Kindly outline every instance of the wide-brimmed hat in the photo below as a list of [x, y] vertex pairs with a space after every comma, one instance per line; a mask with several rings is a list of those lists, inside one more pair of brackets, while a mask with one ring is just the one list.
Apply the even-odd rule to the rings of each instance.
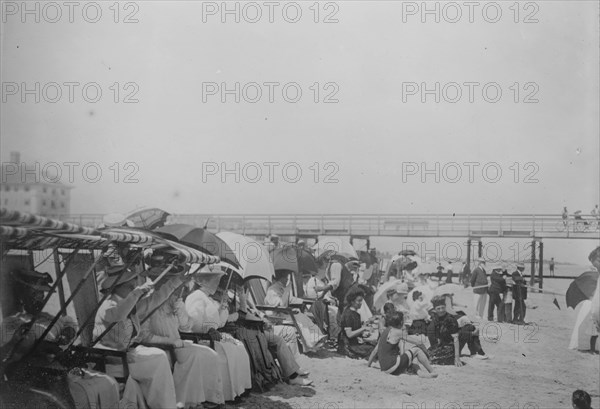
[[408, 284], [401, 282], [399, 283], [398, 283], [387, 292], [388, 295], [396, 294], [408, 294], [409, 292]]
[[120, 273], [125, 267], [123, 266], [113, 266], [104, 271], [100, 279], [100, 285], [102, 290], [106, 290], [112, 287], [114, 283], [118, 281], [117, 287], [134, 279], [137, 277], [137, 273], [133, 270], [127, 269], [119, 279]]
[[47, 292], [51, 290], [51, 284], [53, 280], [49, 273], [41, 273], [34, 270], [24, 269], [17, 269], [11, 273], [14, 280], [18, 282], [36, 290], [41, 291]]
[[441, 305], [446, 305], [445, 297], [443, 296], [436, 296], [431, 299], [431, 302], [434, 308]]

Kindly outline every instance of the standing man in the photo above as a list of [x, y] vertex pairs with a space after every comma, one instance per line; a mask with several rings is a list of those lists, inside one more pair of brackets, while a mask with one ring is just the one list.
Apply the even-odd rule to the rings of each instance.
[[473, 288], [476, 318], [480, 319], [484, 316], [488, 295], [488, 282], [487, 275], [484, 268], [486, 263], [483, 258], [479, 258], [476, 260], [477, 266], [473, 271], [470, 283]]
[[550, 275], [553, 276], [554, 276], [555, 266], [554, 258], [552, 257], [549, 263], [549, 267]]
[[465, 288], [469, 286], [471, 275], [471, 273], [469, 265], [465, 262], [462, 263], [461, 276], [461, 284], [462, 282]]
[[438, 262], [437, 273], [438, 283], [442, 283], [443, 274], [444, 270], [444, 267], [439, 263]]
[[517, 270], [512, 274], [512, 278], [514, 283], [513, 287], [514, 311], [513, 317], [515, 324], [524, 324], [525, 320], [526, 308], [525, 301], [527, 298], [527, 291], [526, 282], [523, 274], [525, 267], [524, 263], [521, 262], [517, 264]]
[[568, 226], [568, 213], [566, 205], [565, 207], [563, 207], [562, 215], [562, 219], [564, 227], [567, 228]]
[[489, 288], [489, 297], [490, 297], [488, 309], [488, 321], [493, 321], [494, 316], [494, 309], [497, 308], [497, 314], [498, 322], [503, 322], [505, 317], [504, 310], [503, 312], [504, 306], [502, 301], [503, 297], [503, 294], [506, 289], [506, 284], [505, 280], [502, 275], [502, 268], [498, 267], [493, 269], [490, 278], [491, 284]]

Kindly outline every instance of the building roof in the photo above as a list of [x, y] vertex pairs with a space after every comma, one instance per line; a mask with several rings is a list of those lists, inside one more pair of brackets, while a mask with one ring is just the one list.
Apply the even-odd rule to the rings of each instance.
[[[52, 173], [47, 170], [39, 169], [35, 169], [33, 165], [24, 165], [24, 167], [19, 166], [15, 169], [15, 163], [2, 163], [0, 167], [0, 184], [5, 185], [41, 185], [61, 188], [62, 189], [72, 189], [73, 186], [66, 185], [60, 182], [61, 177], [57, 177], [57, 175]], [[54, 182], [53, 181], [58, 179], [58, 181]]]

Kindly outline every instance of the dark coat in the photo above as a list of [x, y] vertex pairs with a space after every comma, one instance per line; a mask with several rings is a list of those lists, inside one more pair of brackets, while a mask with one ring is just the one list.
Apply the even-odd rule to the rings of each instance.
[[[472, 287], [487, 285], [488, 281], [486, 273], [484, 269], [480, 267], [478, 267], [473, 270], [470, 283]], [[476, 294], [487, 294], [488, 289], [484, 287], [476, 289], [472, 290]]]
[[527, 293], [526, 280], [518, 270], [512, 273], [512, 278], [514, 282], [513, 289], [513, 296], [514, 300], [521, 300], [519, 299], [526, 300], [527, 298]]
[[489, 290], [490, 293], [494, 293], [503, 294], [506, 290], [506, 282], [501, 273], [494, 271], [491, 274], [490, 278], [491, 284]]

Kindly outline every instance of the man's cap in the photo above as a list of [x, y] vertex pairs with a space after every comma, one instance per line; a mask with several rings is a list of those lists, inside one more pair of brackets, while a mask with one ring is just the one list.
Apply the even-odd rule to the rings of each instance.
[[486, 264], [486, 260], [484, 258], [480, 257], [476, 259], [476, 261], [482, 263]]
[[523, 262], [518, 262], [516, 266], [518, 268], [525, 268], [525, 266]]

